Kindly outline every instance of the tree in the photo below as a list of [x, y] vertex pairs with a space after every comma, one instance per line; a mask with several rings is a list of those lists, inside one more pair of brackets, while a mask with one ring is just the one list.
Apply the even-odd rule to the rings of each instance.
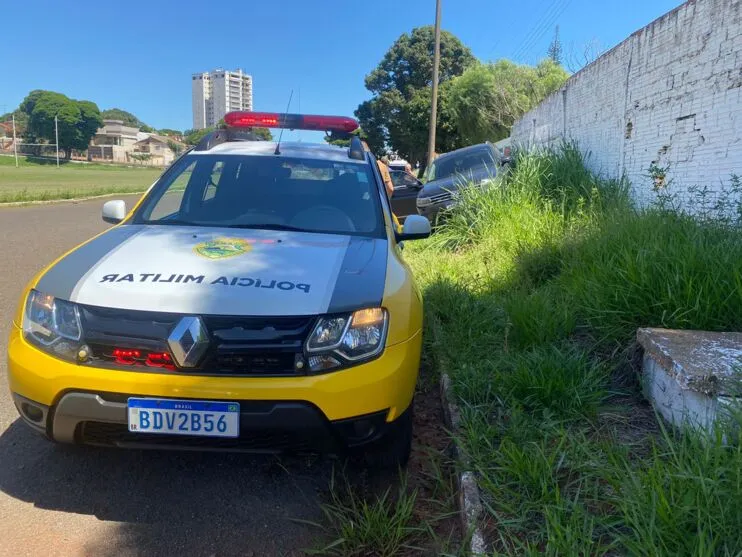
[[[28, 114], [19, 108], [14, 111], [1, 115], [0, 116], [0, 122], [8, 123], [12, 123], [13, 118], [15, 118], [16, 136], [20, 138], [26, 135], [28, 123]], [[12, 126], [8, 132], [8, 136], [12, 136]]]
[[117, 108], [102, 110], [101, 115], [103, 119], [120, 120], [124, 122], [124, 125], [140, 129], [143, 127], [148, 127], [133, 114], [124, 110]]
[[479, 64], [468, 69], [463, 75], [452, 80], [446, 93], [445, 102], [462, 142], [467, 145], [488, 141], [496, 141], [507, 137], [513, 124], [526, 112], [540, 102], [547, 96], [561, 87], [568, 77], [568, 73], [559, 65], [546, 58], [536, 67], [521, 65], [505, 60], [501, 60], [493, 64]]
[[332, 131], [324, 136], [324, 140], [329, 144], [341, 147], [350, 147], [351, 136], [357, 136], [363, 140], [367, 140], [365, 134], [360, 127], [350, 134]]
[[66, 158], [70, 158], [72, 149], [86, 150], [92, 137], [103, 124], [100, 112], [96, 104], [90, 101], [76, 101], [58, 92], [36, 90], [31, 92], [22, 103], [21, 108], [29, 115], [28, 130], [31, 136], [45, 139], [50, 142], [55, 142], [55, 117], [57, 121], [59, 146], [65, 153]]
[[148, 125], [144, 124], [138, 127], [141, 132], [150, 133], [155, 133], [156, 130], [152, 127]]
[[273, 137], [271, 131], [267, 128], [261, 127], [252, 128], [253, 133], [259, 138], [266, 141], [272, 141]]
[[594, 61], [603, 54], [606, 50], [598, 39], [594, 38], [577, 49], [574, 43], [570, 43], [570, 47], [566, 59], [566, 67], [570, 72], [575, 73], [581, 69]]
[[182, 144], [172, 140], [168, 140], [167, 143], [168, 146], [174, 154], [178, 155], [183, 151], [183, 147]]
[[192, 130], [187, 130], [184, 139], [187, 144], [192, 145], [196, 145], [204, 137], [216, 129], [212, 127], [200, 129]]
[[165, 128], [157, 130], [157, 134], [164, 136], [173, 137], [182, 137], [184, 134], [178, 130], [172, 129]]
[[138, 153], [134, 152], [136, 153], [130, 153], [129, 155], [133, 160], [137, 161], [142, 165], [147, 161], [151, 160], [153, 154], [149, 153]]
[[559, 28], [558, 24], [555, 28], [554, 38], [550, 44], [547, 53], [548, 58], [554, 62], [558, 64], [562, 64], [562, 59], [563, 51], [560, 39], [559, 38]]
[[[362, 103], [355, 112], [366, 135], [369, 146], [375, 153], [382, 153], [389, 147], [410, 161], [423, 160], [426, 151], [432, 80], [432, 70], [434, 43], [434, 30], [432, 26], [414, 28], [411, 33], [401, 35], [389, 49], [379, 64], [365, 79], [366, 88], [372, 93], [373, 98]], [[441, 34], [439, 80], [441, 86], [456, 76], [460, 75], [476, 61], [470, 50], [459, 39], [449, 32], [443, 30]], [[437, 145], [445, 143], [446, 129], [450, 124], [445, 118], [444, 110], [440, 111], [437, 127]]]

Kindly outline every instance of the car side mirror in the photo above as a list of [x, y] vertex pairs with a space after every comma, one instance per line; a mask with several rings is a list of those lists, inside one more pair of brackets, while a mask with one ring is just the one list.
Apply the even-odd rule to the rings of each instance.
[[431, 226], [429, 221], [426, 217], [419, 215], [408, 215], [404, 222], [401, 233], [397, 233], [397, 242], [412, 240], [423, 239], [429, 237], [431, 233]]
[[126, 203], [122, 200], [111, 200], [104, 203], [102, 210], [102, 220], [111, 224], [117, 224], [124, 220], [126, 216]]

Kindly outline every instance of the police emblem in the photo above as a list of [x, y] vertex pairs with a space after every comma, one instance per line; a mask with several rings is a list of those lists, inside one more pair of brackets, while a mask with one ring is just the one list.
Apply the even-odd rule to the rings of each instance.
[[216, 239], [200, 243], [193, 247], [196, 254], [212, 259], [219, 259], [233, 257], [251, 251], [252, 247], [248, 241], [240, 238], [216, 238]]

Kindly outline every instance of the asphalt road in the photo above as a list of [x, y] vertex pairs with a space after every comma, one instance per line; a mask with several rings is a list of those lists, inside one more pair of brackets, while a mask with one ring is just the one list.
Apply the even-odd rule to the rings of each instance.
[[298, 521], [321, 521], [319, 499], [326, 492], [332, 472], [331, 463], [304, 459], [282, 459], [233, 454], [112, 450], [56, 446], [35, 435], [19, 421], [8, 391], [5, 355], [8, 331], [20, 293], [29, 279], [57, 256], [106, 227], [100, 218], [101, 199], [73, 204], [68, 203], [0, 209], [0, 441], [0, 556], [45, 555], [242, 555], [296, 555], [298, 549], [310, 547], [319, 531]]

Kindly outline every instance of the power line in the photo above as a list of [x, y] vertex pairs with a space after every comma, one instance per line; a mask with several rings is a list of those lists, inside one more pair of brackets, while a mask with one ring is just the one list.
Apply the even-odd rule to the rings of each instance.
[[524, 57], [532, 52], [534, 48], [543, 37], [543, 36], [551, 30], [552, 25], [558, 21], [561, 16], [568, 7], [572, 0], [563, 0], [560, 6], [559, 2], [554, 4], [554, 10], [548, 18], [542, 24], [537, 32], [533, 36], [521, 49], [518, 53], [518, 57]]
[[552, 11], [557, 7], [560, 0], [557, 0], [557, 2], [552, 4], [545, 10], [541, 12], [541, 18], [537, 20], [535, 24], [523, 37], [521, 41], [513, 51], [513, 58], [520, 53], [523, 48], [533, 37], [542, 26], [545, 21], [550, 17]]
[[[502, 36], [498, 34], [498, 38], [483, 59], [488, 59], [500, 44], [502, 41]], [[538, 13], [541, 7], [550, 0], [542, 0], [541, 4], [539, 5], [539, 9], [533, 11]], [[481, 31], [478, 37], [478, 39], [481, 35]]]
[[523, 50], [521, 56], [525, 56], [531, 53], [533, 49], [543, 37], [559, 19], [569, 6], [572, 0], [564, 0], [564, 3], [560, 6], [547, 23], [542, 28], [539, 34], [533, 39], [530, 42]]
[[534, 28], [532, 33], [521, 43], [514, 56], [517, 59], [521, 59], [527, 54], [543, 35], [545, 31], [549, 29], [558, 15], [560, 9], [567, 0], [557, 0], [547, 12], [539, 24]]

